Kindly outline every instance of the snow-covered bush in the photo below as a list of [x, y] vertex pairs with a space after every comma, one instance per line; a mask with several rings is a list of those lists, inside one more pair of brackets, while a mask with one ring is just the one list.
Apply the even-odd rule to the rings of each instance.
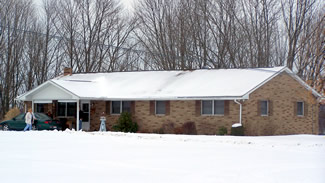
[[113, 125], [112, 129], [115, 131], [128, 132], [132, 132], [134, 133], [138, 131], [138, 125], [137, 123], [132, 121], [131, 115], [127, 112], [123, 112], [120, 116], [117, 122], [117, 124]]

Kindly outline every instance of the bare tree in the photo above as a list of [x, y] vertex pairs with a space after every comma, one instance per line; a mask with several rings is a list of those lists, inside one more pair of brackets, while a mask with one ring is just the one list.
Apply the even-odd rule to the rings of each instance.
[[14, 99], [19, 93], [24, 75], [24, 71], [25, 67], [24, 62], [24, 53], [25, 49], [24, 44], [25, 43], [29, 33], [27, 31], [30, 27], [33, 15], [32, 2], [28, 0], [24, 0], [20, 1], [16, 0], [4, 0], [0, 2], [0, 69], [0, 118], [4, 116], [5, 112], [9, 110], [15, 103]]
[[282, 15], [285, 27], [285, 29], [287, 36], [288, 43], [287, 64], [288, 68], [293, 69], [294, 64], [296, 55], [297, 53], [297, 48], [301, 34], [303, 31], [304, 27], [308, 27], [310, 23], [310, 17], [313, 15], [314, 11], [314, 7], [316, 0], [287, 0], [283, 1], [283, 0], [281, 2]]
[[325, 24], [324, 9], [318, 13], [320, 14], [314, 14], [316, 15], [311, 17], [310, 23], [311, 22], [309, 26], [304, 28], [298, 43], [298, 49], [296, 57], [295, 67], [297, 68], [297, 74], [302, 78], [307, 81], [308, 84], [313, 87], [319, 92], [324, 93], [324, 85], [325, 79], [324, 75], [325, 59], [324, 53], [325, 47], [325, 34], [324, 30]]

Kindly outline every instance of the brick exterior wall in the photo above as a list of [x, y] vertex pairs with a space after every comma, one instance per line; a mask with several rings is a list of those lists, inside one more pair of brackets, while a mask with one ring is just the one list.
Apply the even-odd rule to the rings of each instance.
[[[294, 79], [286, 73], [282, 73], [277, 76], [252, 93], [249, 100], [242, 101], [243, 106], [242, 121], [244, 125], [246, 135], [275, 135], [298, 134], [316, 134], [318, 131], [318, 105], [315, 97], [311, 96], [310, 92], [306, 89]], [[133, 120], [138, 122], [140, 132], [155, 132], [165, 124], [169, 123], [173, 123], [176, 128], [181, 126], [187, 122], [195, 122], [198, 134], [215, 135], [220, 127], [223, 126], [227, 128], [229, 134], [231, 125], [239, 121], [239, 105], [232, 101], [229, 101], [229, 114], [221, 116], [208, 116], [196, 115], [196, 101], [170, 101], [170, 115], [150, 115], [150, 101], [135, 101], [135, 107], [133, 116]], [[102, 112], [106, 112], [107, 124], [109, 131], [118, 119], [119, 115], [110, 115], [110, 102], [104, 101], [92, 101], [91, 106], [91, 131], [98, 131], [100, 123], [99, 119]], [[261, 116], [258, 112], [258, 100], [267, 100], [273, 104], [269, 106], [270, 110], [269, 116]], [[294, 103], [302, 100], [307, 108], [305, 116], [298, 116], [294, 114]]]
[[[282, 73], [268, 82], [250, 95], [250, 99], [244, 102], [243, 109], [243, 122], [246, 129], [245, 131], [247, 135], [275, 135], [298, 134], [317, 134], [318, 130], [318, 112], [319, 106], [315, 97], [299, 83], [286, 73]], [[270, 116], [263, 116], [257, 115], [258, 110], [257, 106], [258, 100], [270, 100], [273, 106], [272, 115]], [[308, 113], [304, 116], [296, 116], [294, 110], [294, 103], [299, 101], [303, 101], [306, 107], [305, 112]]]

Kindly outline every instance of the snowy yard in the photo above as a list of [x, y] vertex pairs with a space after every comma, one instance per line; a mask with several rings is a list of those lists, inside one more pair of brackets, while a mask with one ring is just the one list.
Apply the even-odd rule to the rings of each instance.
[[203, 183], [261, 183], [325, 183], [325, 136], [300, 135], [290, 136], [257, 137], [207, 136], [167, 135], [147, 134], [127, 134], [110, 132], [104, 133], [96, 132], [92, 133], [68, 131], [60, 132], [56, 131], [8, 132], [0, 131], [0, 161], [1, 183], [14, 182], [18, 183], [25, 182], [41, 183], [47, 182], [76, 182], [149, 183], [180, 183], [184, 182]]

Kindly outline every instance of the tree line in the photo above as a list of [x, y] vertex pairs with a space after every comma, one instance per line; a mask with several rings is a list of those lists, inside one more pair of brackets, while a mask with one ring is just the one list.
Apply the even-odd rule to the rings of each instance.
[[154, 70], [197, 69], [205, 67], [216, 68], [232, 68], [269, 67], [286, 65], [320, 92], [323, 87], [324, 51], [325, 3], [317, 0], [137, 0], [133, 11], [128, 11], [116, 0], [44, 0], [41, 7], [34, 4], [33, 0], [0, 0], [0, 120], [12, 106], [16, 105], [15, 97], [34, 88], [44, 82], [61, 74], [64, 67], [71, 67], [75, 73], [86, 72], [102, 72], [140, 70]]

